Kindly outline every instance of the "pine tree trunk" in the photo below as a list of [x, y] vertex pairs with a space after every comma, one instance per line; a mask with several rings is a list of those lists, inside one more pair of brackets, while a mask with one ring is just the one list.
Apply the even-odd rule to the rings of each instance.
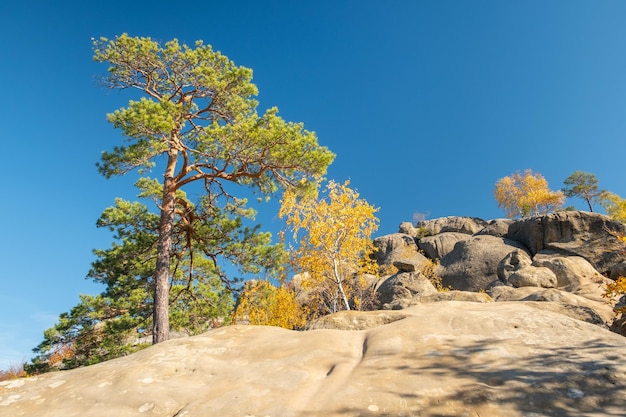
[[170, 150], [168, 157], [168, 164], [166, 169], [164, 181], [163, 194], [159, 227], [159, 236], [157, 244], [157, 257], [156, 268], [154, 277], [155, 283], [154, 303], [153, 326], [153, 344], [159, 343], [169, 339], [169, 296], [170, 262], [172, 247], [172, 235], [175, 217], [175, 193], [176, 191], [174, 179], [177, 157], [177, 150]]

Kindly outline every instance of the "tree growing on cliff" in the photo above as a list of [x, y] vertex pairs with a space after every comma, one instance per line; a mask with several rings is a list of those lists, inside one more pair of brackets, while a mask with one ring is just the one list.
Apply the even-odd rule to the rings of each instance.
[[153, 344], [169, 339], [169, 297], [172, 274], [172, 254], [177, 192], [194, 183], [203, 185], [203, 203], [209, 216], [213, 209], [229, 204], [242, 205], [234, 194], [242, 186], [251, 188], [263, 196], [269, 196], [281, 188], [304, 187], [323, 174], [335, 156], [327, 148], [320, 146], [314, 133], [305, 130], [302, 124], [285, 122], [274, 107], [261, 115], [257, 115], [256, 86], [251, 82], [252, 70], [237, 66], [225, 56], [198, 40], [193, 48], [173, 40], [162, 45], [149, 38], [131, 37], [124, 34], [112, 40], [101, 38], [93, 42], [95, 61], [109, 64], [108, 75], [103, 78], [104, 85], [113, 89], [134, 89], [140, 93], [140, 100], [130, 100], [128, 106], [108, 115], [108, 120], [124, 134], [127, 143], [102, 154], [98, 171], [108, 178], [137, 169], [142, 175], [158, 166], [164, 181], [152, 180], [160, 188], [157, 254], [153, 276]]
[[593, 212], [592, 202], [596, 200], [602, 193], [602, 191], [598, 189], [598, 180], [594, 174], [589, 173], [577, 170], [564, 180], [565, 187], [563, 191], [566, 197], [578, 197], [585, 200], [587, 202], [590, 212]]
[[348, 187], [348, 181], [341, 185], [331, 180], [320, 195], [299, 197], [291, 191], [285, 193], [280, 211], [279, 216], [286, 219], [287, 224], [292, 230], [297, 247], [291, 251], [291, 262], [295, 271], [301, 273], [303, 289], [308, 290], [312, 305], [309, 306], [309, 318], [343, 309], [349, 310], [362, 304], [362, 297], [360, 293], [365, 285], [363, 274], [376, 272], [376, 263], [369, 256], [373, 250], [372, 235], [378, 227], [378, 220], [375, 215], [377, 209], [359, 197], [358, 193]]
[[534, 173], [529, 168], [523, 173], [517, 172], [511, 175], [498, 180], [495, 187], [494, 194], [499, 207], [503, 208], [506, 212], [508, 218], [523, 217], [534, 215], [546, 214], [559, 208], [564, 204], [565, 197], [562, 191], [551, 191], [548, 186], [547, 180], [539, 173]]

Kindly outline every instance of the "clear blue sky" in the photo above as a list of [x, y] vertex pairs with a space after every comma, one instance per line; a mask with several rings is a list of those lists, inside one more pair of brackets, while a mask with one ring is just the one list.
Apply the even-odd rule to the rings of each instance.
[[[596, 174], [602, 187], [626, 197], [623, 179], [626, 129], [626, 1], [418, 1], [323, 0], [311, 1], [116, 1], [96, 2], [5, 0], [0, 3], [0, 97], [0, 137], [2, 145], [0, 216], [0, 369], [33, 356], [30, 350], [42, 340], [42, 331], [54, 324], [58, 315], [76, 304], [80, 293], [98, 294], [102, 288], [84, 279], [93, 259], [92, 249], [109, 247], [111, 234], [94, 226], [98, 216], [118, 196], [133, 198], [132, 178], [103, 179], [94, 168], [101, 151], [120, 143], [120, 135], [105, 121], [105, 114], [125, 105], [127, 96], [99, 88], [93, 79], [107, 68], [92, 61], [91, 37], [114, 37], [124, 32], [164, 41], [174, 38], [189, 44], [200, 38], [239, 64], [253, 69], [262, 109], [277, 105], [286, 120], [302, 122], [338, 155], [327, 176], [340, 182], [349, 178], [364, 198], [380, 208], [380, 235], [394, 232], [417, 211], [432, 218], [450, 215], [466, 215], [490, 219], [504, 216], [491, 194], [497, 179], [528, 167], [543, 174], [553, 189], [559, 189], [567, 176], [578, 169]], [[269, 204], [257, 218], [270, 230], [276, 230], [275, 208]], [[581, 209], [582, 201], [569, 201]]]

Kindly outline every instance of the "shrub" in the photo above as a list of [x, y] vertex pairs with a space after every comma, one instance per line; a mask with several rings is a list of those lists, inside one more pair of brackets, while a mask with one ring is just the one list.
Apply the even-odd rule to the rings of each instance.
[[3, 381], [13, 379], [22, 378], [28, 376], [24, 369], [24, 363], [16, 364], [10, 364], [8, 369], [4, 370], [0, 370], [0, 381]]

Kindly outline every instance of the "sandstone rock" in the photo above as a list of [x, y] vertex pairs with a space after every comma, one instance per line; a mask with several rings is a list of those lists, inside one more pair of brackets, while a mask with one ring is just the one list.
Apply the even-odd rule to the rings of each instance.
[[405, 234], [409, 235], [414, 238], [418, 235], [418, 229], [414, 227], [412, 223], [408, 222], [402, 222], [399, 227], [399, 233]]
[[616, 280], [620, 277], [626, 277], [626, 261], [623, 261], [611, 267], [609, 276], [612, 280]]
[[[559, 310], [568, 310], [576, 315], [565, 314], [594, 324], [599, 324], [606, 327], [610, 326], [615, 318], [612, 306], [602, 301], [591, 300], [585, 297], [556, 289], [548, 289], [537, 287], [524, 287], [516, 288], [508, 286], [499, 286], [491, 288], [488, 292], [491, 297], [497, 302], [508, 301], [522, 301], [526, 302], [531, 301], [550, 302], [556, 305], [560, 305]], [[555, 306], [551, 311], [557, 311]]]
[[436, 294], [437, 291], [433, 284], [419, 272], [408, 273], [399, 273], [388, 278], [380, 285], [376, 291], [376, 297], [379, 306], [394, 302], [399, 299], [408, 299], [418, 295], [427, 295]]
[[215, 416], [226, 417], [263, 416], [297, 417], [384, 416], [474, 416], [487, 417], [558, 416], [620, 416], [626, 407], [626, 338], [587, 323], [535, 307], [538, 303], [488, 303], [443, 302], [434, 304], [418, 305], [402, 311], [407, 317], [378, 327], [358, 331], [324, 330], [297, 332], [272, 327], [234, 326], [217, 329], [198, 336], [164, 342], [132, 355], [89, 367], [52, 373], [27, 379], [0, 382], [0, 416], [67, 417], [138, 416], [168, 417]]
[[526, 251], [520, 250], [514, 250], [508, 254], [498, 263], [497, 270], [497, 275], [500, 280], [505, 283], [508, 282], [508, 278], [513, 272], [525, 267], [531, 266], [532, 260]]
[[413, 238], [409, 235], [401, 233], [396, 233], [377, 237], [373, 242], [375, 249], [373, 256], [376, 261], [379, 265], [392, 264], [395, 260], [405, 258], [418, 258], [420, 256], [425, 259], [418, 251], [418, 247]]
[[557, 278], [557, 288], [601, 302], [607, 301], [602, 296], [605, 291], [605, 284], [610, 281], [593, 268], [591, 264], [581, 257], [575, 256], [562, 256], [555, 254], [545, 253], [541, 253], [534, 257], [533, 266], [545, 267], [553, 271]]
[[506, 239], [487, 235], [478, 235], [457, 243], [452, 251], [442, 258], [438, 272], [442, 279], [443, 286], [466, 291], [479, 291], [488, 288], [491, 283], [498, 279], [497, 273], [498, 265], [502, 259], [512, 252], [519, 249], [525, 250], [520, 243]]
[[514, 223], [514, 220], [510, 219], [495, 219], [488, 222], [488, 223], [483, 229], [476, 233], [476, 235], [490, 235], [498, 237], [507, 237], [509, 228], [510, 225]]
[[[408, 258], [400, 259], [393, 261], [393, 265], [398, 269], [398, 272], [414, 272], [419, 271], [420, 267], [426, 260], [423, 256], [416, 256], [412, 258]], [[421, 255], [420, 253], [416, 255]]]
[[418, 246], [425, 254], [429, 259], [440, 259], [442, 258], [453, 250], [455, 245], [460, 241], [469, 239], [470, 235], [464, 233], [452, 232], [446, 232], [422, 238], [417, 242]]
[[508, 282], [515, 287], [534, 287], [553, 288], [557, 287], [557, 277], [549, 268], [529, 266], [513, 272], [508, 278]]
[[626, 226], [602, 214], [576, 211], [562, 211], [544, 216], [530, 218], [514, 222], [509, 228], [508, 238], [521, 242], [528, 248], [532, 256], [541, 251], [548, 250], [564, 255], [581, 256], [591, 263], [599, 272], [604, 273], [609, 271], [616, 264], [625, 259], [617, 238], [610, 233], [626, 233]]
[[626, 318], [623, 314], [611, 324], [610, 330], [620, 335], [625, 336], [626, 336]]
[[342, 312], [332, 314], [318, 318], [306, 325], [306, 330], [334, 329], [339, 330], [364, 330], [374, 328], [406, 318], [409, 315], [396, 311], [340, 311]]
[[471, 235], [480, 231], [487, 225], [487, 221], [474, 217], [469, 217], [449, 216], [440, 218], [418, 222], [416, 226], [418, 228], [424, 228], [429, 235], [433, 235], [446, 232], [457, 232]]
[[495, 301], [486, 293], [481, 292], [481, 293], [465, 291], [451, 290], [447, 291], [444, 291], [429, 295], [416, 295], [411, 298], [404, 298], [395, 300], [391, 303], [385, 304], [381, 307], [385, 310], [402, 310], [415, 305], [445, 301], [459, 301], [483, 303], [491, 302]]
[[515, 287], [524, 287], [522, 286], [536, 287], [553, 288], [557, 286], [557, 277], [550, 269], [543, 267], [538, 267], [532, 266], [532, 261], [526, 252], [520, 250], [516, 250], [507, 255], [498, 265], [497, 274], [500, 280]]

